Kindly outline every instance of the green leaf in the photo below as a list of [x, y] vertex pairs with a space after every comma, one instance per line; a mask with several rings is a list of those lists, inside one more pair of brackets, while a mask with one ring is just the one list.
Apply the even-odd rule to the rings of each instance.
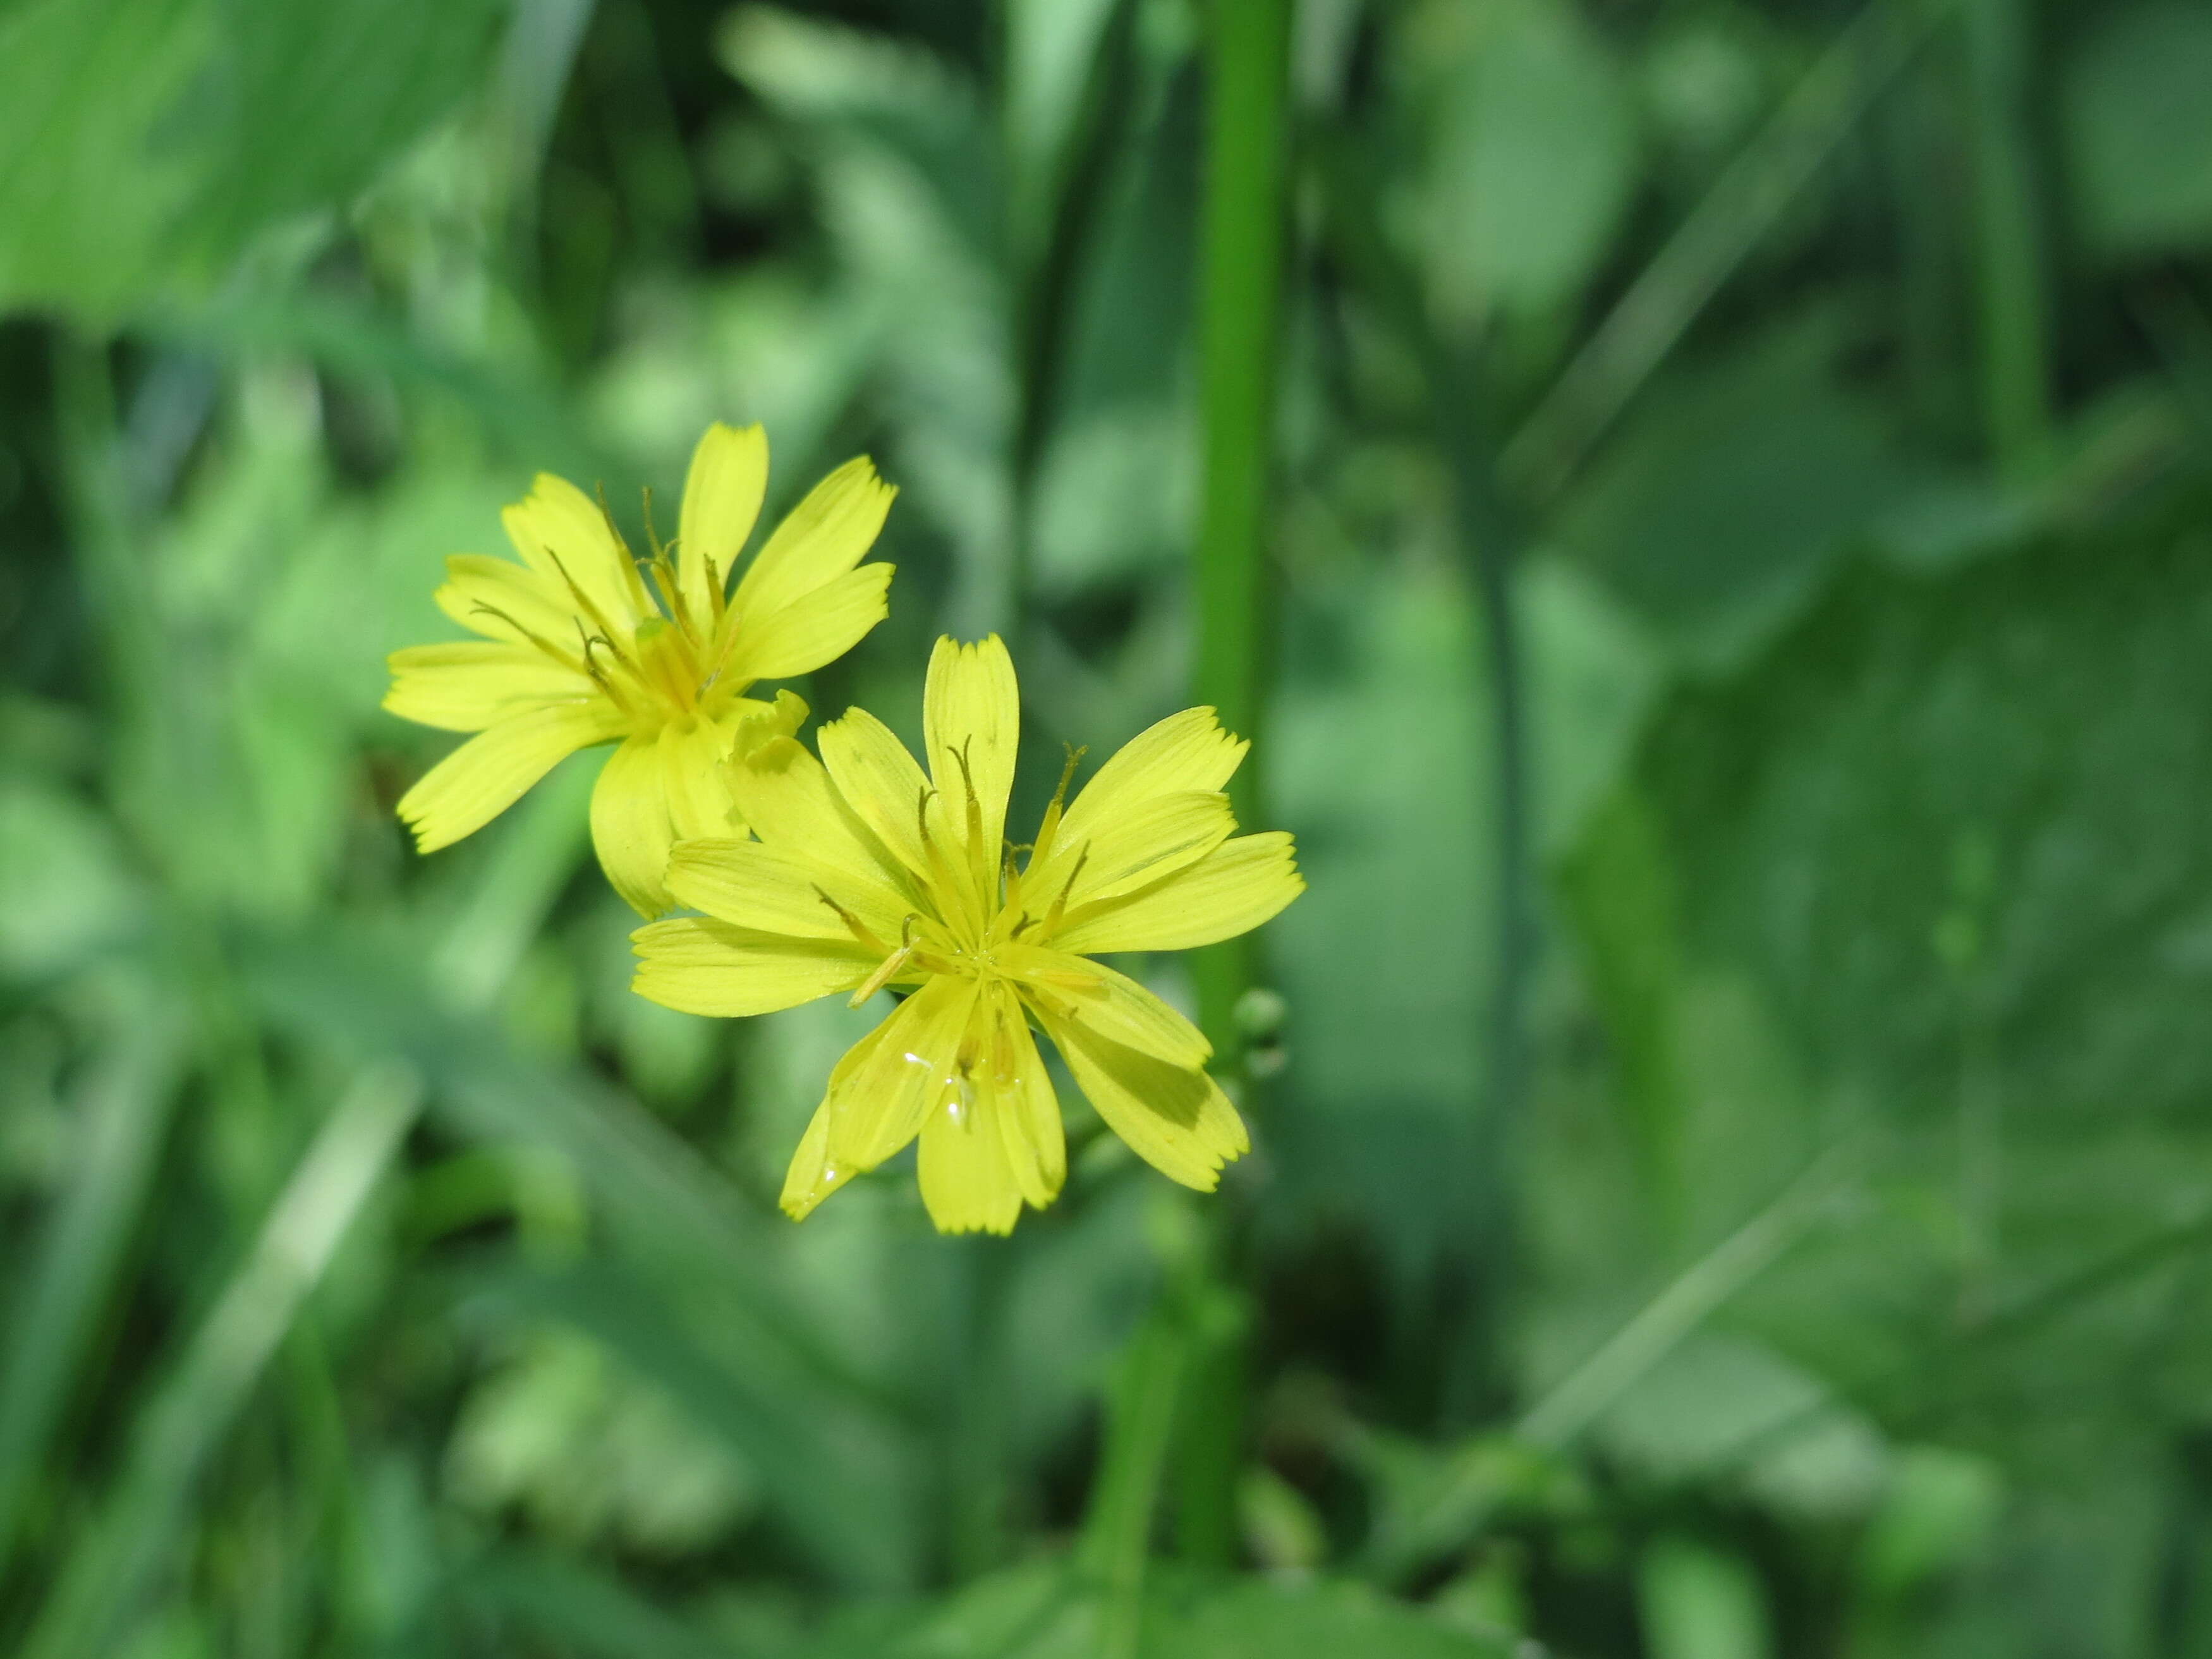
[[207, 292], [252, 237], [272, 225], [349, 201], [396, 153], [465, 92], [484, 58], [498, 10], [490, 0], [343, 0], [309, 7], [278, 0], [28, 0], [0, 20], [0, 221], [10, 228], [0, 247], [0, 309], [41, 305], [103, 325], [153, 299]]
[[2089, 39], [2063, 54], [2062, 107], [2076, 214], [2090, 241], [2108, 254], [2133, 258], [2185, 251], [2212, 240], [2212, 12], [2201, 5], [2164, 3], [2091, 12]]
[[[1822, 1233], [1751, 1290], [1743, 1316], [1820, 1374], [1873, 1388], [1891, 1417], [2088, 1456], [2188, 1413], [2212, 1365], [2185, 1273], [2212, 1207], [2211, 1064], [2197, 1036], [2212, 973], [2212, 845], [2199, 831], [2212, 810], [2211, 574], [2197, 531], [2202, 504], [2185, 499], [2136, 521], [1923, 581], [1863, 568], [1756, 665], [1724, 689], [1679, 693], [1645, 744], [1638, 768], [1678, 909], [1687, 984], [1674, 1019], [1687, 1083], [1745, 1044], [1697, 1036], [1693, 1012], [1727, 986], [1741, 1033], [1764, 1027], [1784, 1044], [1775, 1082], [1711, 1122], [1714, 1152], [1683, 1176], [1710, 1194], [1762, 1138], [1773, 1151], [1856, 1131], [1887, 1146], [1858, 1221]], [[2092, 1431], [2080, 1402], [2108, 1401]]]
[[1829, 365], [1837, 346], [1829, 319], [1815, 315], [1658, 392], [1566, 504], [1557, 527], [1561, 544], [1603, 580], [1684, 659], [1709, 672], [1741, 660], [1811, 601], [1836, 557], [1899, 497], [1913, 492], [1923, 475], [1893, 451], [1879, 413], [1864, 399], [1835, 385]]
[[1630, 201], [1640, 156], [1634, 101], [1609, 51], [1577, 9], [1551, 0], [1518, 0], [1477, 8], [1433, 4], [1415, 14], [1402, 43], [1409, 72], [1432, 106], [1430, 147], [1419, 188], [1419, 228], [1434, 301], [1444, 319], [1465, 329], [1496, 311], [1542, 311], [1571, 300], [1601, 261]]
[[1666, 1537], [1647, 1548], [1638, 1569], [1639, 1602], [1646, 1643], [1653, 1659], [1762, 1659], [1774, 1650], [1759, 1579], [1738, 1556], [1683, 1539]]

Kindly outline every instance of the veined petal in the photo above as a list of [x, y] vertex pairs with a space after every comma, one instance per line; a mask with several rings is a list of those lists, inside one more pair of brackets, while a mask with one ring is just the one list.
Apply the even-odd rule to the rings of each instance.
[[631, 934], [639, 962], [631, 988], [648, 1000], [687, 1012], [720, 1017], [740, 1017], [771, 1012], [857, 988], [872, 969], [876, 960], [857, 946], [842, 947], [833, 942], [793, 940], [755, 933], [708, 917], [683, 917], [650, 923]]
[[1240, 1117], [1212, 1079], [1201, 1070], [1181, 1068], [1109, 1040], [1072, 1022], [1046, 1013], [1043, 1022], [1082, 1091], [1110, 1127], [1141, 1157], [1170, 1178], [1200, 1191], [1214, 1189], [1221, 1165], [1249, 1150], [1249, 1137]]
[[1133, 738], [1105, 763], [1069, 805], [1060, 827], [1058, 845], [1070, 846], [1086, 838], [1097, 838], [1109, 823], [1127, 816], [1152, 799], [1164, 795], [1219, 792], [1237, 768], [1250, 745], [1222, 730], [1211, 708], [1195, 708], [1169, 716]]
[[894, 567], [879, 561], [842, 574], [804, 593], [772, 613], [750, 610], [740, 618], [729, 637], [723, 672], [741, 682], [788, 677], [812, 671], [844, 654], [887, 615], [887, 592]]
[[621, 734], [620, 717], [609, 705], [597, 699], [540, 707], [513, 716], [471, 738], [431, 769], [401, 798], [397, 811], [415, 832], [419, 852], [428, 854], [464, 838], [503, 811], [569, 753]]
[[770, 740], [744, 755], [734, 756], [726, 772], [736, 811], [763, 843], [809, 855], [848, 875], [892, 889], [910, 881], [909, 874], [848, 807], [820, 762], [799, 742], [787, 737]]
[[[842, 1166], [832, 1164], [830, 1151], [830, 1107], [825, 1098], [814, 1113], [791, 1162], [780, 1199], [781, 1207], [794, 1220], [802, 1220], [826, 1198], [861, 1171], [849, 1163]], [[879, 1041], [883, 1029], [879, 1026], [847, 1055]]]
[[674, 907], [665, 883], [665, 871], [673, 839], [665, 789], [659, 734], [649, 732], [628, 737], [611, 754], [595, 783], [590, 807], [590, 824], [594, 848], [605, 874], [619, 896], [641, 915], [651, 918]]
[[711, 630], [715, 622], [714, 599], [723, 593], [757, 518], [765, 491], [769, 471], [769, 446], [763, 429], [757, 424], [740, 429], [716, 422], [702, 438], [691, 459], [682, 501], [677, 557], [681, 603], [700, 629]]
[[990, 872], [997, 872], [1018, 744], [1019, 693], [1010, 655], [999, 636], [994, 634], [980, 642], [964, 646], [941, 636], [934, 648], [928, 669], [924, 702], [926, 756], [931, 775], [945, 804], [945, 817], [964, 846], [968, 838], [965, 809], [970, 781], [980, 813], [981, 848]]
[[[840, 1169], [830, 1161], [830, 1102], [822, 1102], [807, 1121], [807, 1133], [799, 1137], [799, 1151], [792, 1153], [792, 1166], [783, 1172], [783, 1196], [777, 1200], [792, 1221], [805, 1221], [817, 1206], [860, 1172], [850, 1164]], [[860, 1038], [864, 1045], [879, 1039], [884, 1026]]]
[[984, 1231], [1002, 1236], [1011, 1232], [1023, 1205], [1023, 1193], [1009, 1158], [1000, 1102], [994, 1090], [957, 1081], [942, 1103], [927, 1114], [921, 1128], [916, 1173], [921, 1194], [936, 1230], [948, 1235]]
[[471, 641], [401, 648], [386, 658], [393, 679], [381, 706], [403, 719], [447, 730], [477, 732], [530, 707], [552, 702], [574, 702], [596, 694], [591, 681], [555, 662], [533, 647], [491, 641]]
[[688, 840], [677, 845], [668, 865], [667, 885], [682, 903], [735, 925], [787, 938], [854, 942], [854, 936], [830, 901], [831, 897], [888, 945], [896, 945], [908, 907], [898, 894], [810, 859], [757, 841]]
[[1065, 892], [1068, 908], [1131, 892], [1203, 859], [1229, 838], [1236, 826], [1227, 797], [1217, 793], [1179, 793], [1134, 799], [1127, 814], [1091, 823], [1085, 834], [1071, 834], [1065, 822], [1042, 866], [1023, 876], [1024, 902], [1031, 914], [1040, 915]]
[[1009, 986], [999, 981], [987, 994], [993, 1030], [984, 1054], [989, 1080], [1000, 1104], [999, 1120], [1012, 1171], [1025, 1200], [1035, 1208], [1044, 1208], [1058, 1195], [1066, 1175], [1065, 1130], [1051, 1079], [1030, 1035], [1025, 1010]]
[[911, 1141], [954, 1082], [963, 1044], [969, 1038], [979, 991], [975, 980], [940, 975], [929, 980], [896, 1007], [883, 1024], [881, 1040], [863, 1054], [858, 1048], [833, 1072], [828, 1101], [830, 1109], [830, 1149], [833, 1162], [872, 1169]]
[[766, 714], [767, 704], [732, 706], [717, 722], [691, 717], [627, 738], [610, 758], [594, 788], [590, 813], [593, 840], [604, 871], [619, 895], [644, 917], [658, 916], [675, 906], [665, 876], [672, 848], [679, 841], [735, 836], [743, 830], [720, 779], [722, 757], [749, 708]]
[[1212, 944], [1243, 934], [1273, 918], [1306, 888], [1295, 864], [1292, 836], [1279, 831], [1238, 837], [1227, 841], [1204, 858], [1165, 878], [1117, 898], [1084, 906], [1069, 913], [1048, 942], [1060, 949], [1079, 953], [1181, 950]]
[[449, 555], [445, 562], [447, 581], [434, 592], [434, 600], [445, 614], [467, 629], [491, 638], [526, 646], [538, 639], [565, 652], [580, 652], [578, 617], [573, 602], [556, 578], [546, 577], [506, 559], [471, 554]]
[[540, 472], [528, 497], [503, 509], [502, 522], [524, 562], [568, 596], [572, 587], [600, 614], [586, 621], [609, 628], [620, 639], [628, 640], [640, 620], [653, 611], [635, 565], [617, 541], [599, 505], [573, 484], [553, 475]]
[[1182, 1068], [1200, 1067], [1213, 1053], [1210, 1042], [1190, 1021], [1141, 984], [1105, 965], [1057, 950], [1017, 945], [1000, 947], [995, 954], [1004, 969], [1021, 981], [1024, 993], [1040, 1006], [1112, 1041]]
[[694, 717], [670, 722], [661, 729], [658, 750], [673, 840], [727, 837], [743, 831], [722, 778], [722, 763], [732, 746], [738, 727], [749, 713], [768, 714], [768, 705], [753, 703], [747, 707], [734, 707], [715, 720]]
[[776, 528], [741, 580], [733, 599], [732, 613], [742, 617], [772, 616], [801, 596], [852, 570], [875, 541], [896, 490], [878, 478], [872, 463], [865, 456], [849, 461], [823, 479]]
[[919, 807], [928, 789], [927, 780], [896, 737], [866, 710], [855, 708], [818, 730], [817, 743], [822, 760], [842, 800], [897, 860], [919, 878], [929, 866], [919, 834]]

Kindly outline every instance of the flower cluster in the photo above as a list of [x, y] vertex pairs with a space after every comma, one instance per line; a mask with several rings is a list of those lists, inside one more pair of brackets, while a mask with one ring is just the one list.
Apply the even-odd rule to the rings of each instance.
[[1170, 716], [1131, 741], [1069, 799], [1079, 752], [1073, 752], [1031, 842], [1012, 845], [1004, 831], [1020, 734], [1017, 678], [1001, 641], [937, 643], [925, 686], [921, 763], [874, 716], [856, 707], [799, 742], [806, 705], [787, 690], [769, 703], [744, 695], [757, 680], [799, 675], [842, 655], [884, 616], [890, 565], [864, 563], [893, 495], [861, 459], [831, 473], [775, 531], [732, 588], [730, 582], [766, 490], [767, 446], [760, 430], [714, 427], [694, 455], [676, 542], [635, 559], [605, 511], [572, 486], [546, 476], [505, 518], [521, 563], [459, 555], [449, 561], [441, 606], [483, 640], [397, 652], [387, 708], [420, 722], [479, 733], [431, 770], [398, 804], [426, 853], [479, 829], [574, 750], [618, 740], [592, 796], [592, 837], [611, 883], [649, 922], [635, 933], [638, 994], [677, 1009], [716, 1016], [757, 1015], [842, 994], [856, 1007], [882, 991], [902, 994], [880, 1024], [841, 1060], [791, 1164], [781, 1201], [794, 1218], [918, 1139], [921, 1193], [940, 1231], [1009, 1232], [1024, 1204], [1042, 1208], [1058, 1194], [1066, 1167], [1060, 1104], [1034, 1034], [1046, 1036], [1100, 1117], [1154, 1168], [1201, 1191], [1249, 1144], [1238, 1113], [1206, 1069], [1212, 1047], [1183, 1015], [1095, 955], [1185, 949], [1234, 937], [1266, 922], [1304, 890], [1287, 834], [1238, 835], [1224, 787], [1247, 751], [1204, 708]]

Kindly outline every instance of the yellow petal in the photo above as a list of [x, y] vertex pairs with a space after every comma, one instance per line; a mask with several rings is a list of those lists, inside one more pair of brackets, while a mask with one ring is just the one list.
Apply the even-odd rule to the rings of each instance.
[[896, 491], [878, 479], [871, 463], [866, 457], [852, 459], [824, 478], [780, 524], [745, 574], [733, 599], [733, 612], [742, 617], [772, 616], [798, 599], [853, 569], [876, 539]]
[[487, 640], [404, 647], [386, 658], [393, 682], [383, 701], [383, 708], [401, 718], [447, 730], [476, 732], [531, 707], [555, 701], [571, 702], [594, 694], [590, 681], [556, 663], [533, 647]]
[[723, 761], [732, 748], [738, 726], [749, 714], [769, 714], [768, 705], [750, 702], [733, 707], [717, 720], [708, 720], [695, 716], [669, 722], [661, 731], [659, 750], [671, 827], [675, 841], [732, 836], [742, 832], [743, 823], [735, 815], [723, 777]]
[[942, 1232], [1010, 1231], [1024, 1201], [1042, 1209], [1056, 1196], [1065, 1175], [1065, 1138], [1049, 1078], [1030, 1036], [1022, 1007], [1006, 983], [999, 981], [981, 988], [963, 1071], [926, 1117], [920, 1133], [918, 1172], [921, 1193], [936, 1227]]
[[555, 585], [564, 598], [577, 593], [586, 602], [586, 618], [617, 639], [629, 640], [638, 622], [653, 611], [635, 564], [617, 540], [599, 505], [568, 481], [543, 472], [535, 478], [532, 495], [503, 509], [502, 522], [525, 564]]
[[767, 704], [749, 702], [734, 706], [716, 723], [691, 717], [627, 738], [610, 758], [594, 788], [591, 809], [592, 834], [603, 870], [619, 895], [644, 917], [658, 916], [675, 906], [665, 876], [672, 848], [680, 840], [731, 836], [743, 830], [721, 781], [721, 759], [748, 712], [769, 713]]
[[735, 626], [724, 658], [725, 673], [743, 683], [806, 673], [844, 654], [888, 614], [886, 595], [894, 567], [876, 562], [840, 575], [801, 595], [774, 612], [748, 611]]
[[1079, 1085], [1109, 1127], [1142, 1158], [1171, 1179], [1203, 1192], [1214, 1189], [1221, 1165], [1249, 1150], [1249, 1141], [1241, 1118], [1212, 1078], [1201, 1071], [1181, 1068], [1112, 1042], [1068, 1021], [1047, 1014], [1043, 1021]]
[[673, 907], [664, 878], [673, 838], [665, 792], [658, 733], [647, 732], [627, 738], [609, 758], [594, 787], [589, 811], [592, 842], [604, 872], [619, 896], [641, 915], [651, 918]]
[[595, 700], [545, 706], [515, 715], [471, 738], [418, 781], [397, 804], [399, 815], [414, 830], [419, 852], [429, 853], [464, 838], [505, 810], [568, 753], [619, 735], [622, 720], [609, 704]]
[[1060, 949], [1078, 953], [1182, 950], [1239, 936], [1273, 918], [1306, 888], [1294, 862], [1292, 837], [1285, 832], [1268, 832], [1231, 839], [1200, 861], [1117, 899], [1071, 911], [1049, 941]]
[[434, 592], [434, 600], [446, 615], [471, 630], [497, 640], [527, 645], [538, 639], [567, 652], [581, 649], [575, 607], [558, 581], [505, 559], [464, 553], [449, 556], [444, 563], [447, 580]]
[[832, 1161], [868, 1170], [894, 1154], [915, 1137], [954, 1080], [958, 1059], [978, 1000], [975, 981], [942, 975], [932, 978], [886, 1017], [880, 1041], [863, 1053], [858, 1048], [833, 1072], [828, 1101], [831, 1112], [830, 1146]]
[[1194, 1024], [1143, 985], [1103, 964], [1056, 950], [1017, 945], [1000, 947], [996, 954], [1003, 968], [1022, 981], [1025, 992], [1039, 1005], [1114, 1042], [1182, 1068], [1200, 1067], [1213, 1053], [1210, 1043]]
[[1167, 717], [1133, 738], [1105, 763], [1069, 806], [1060, 829], [1060, 845], [1097, 836], [1107, 823], [1127, 816], [1149, 799], [1163, 795], [1220, 791], [1240, 763], [1249, 744], [1222, 731], [1211, 708], [1196, 708]]
[[650, 923], [631, 934], [639, 962], [632, 989], [650, 1000], [687, 1012], [719, 1017], [744, 1017], [779, 1011], [837, 993], [850, 993], [874, 967], [874, 959], [855, 948], [842, 949], [833, 943], [788, 940], [750, 932], [710, 918], [683, 917]]
[[757, 518], [769, 477], [769, 447], [763, 429], [757, 424], [739, 430], [717, 422], [702, 438], [692, 456], [683, 496], [677, 554], [680, 600], [697, 627], [711, 629], [715, 620], [714, 599], [727, 591], [727, 583]]
[[992, 988], [990, 1012], [995, 1030], [984, 1054], [989, 1079], [999, 1104], [999, 1119], [1011, 1170], [1024, 1200], [1034, 1207], [1044, 1208], [1058, 1195], [1066, 1175], [1064, 1127], [1051, 1079], [1030, 1032], [1024, 1010], [1010, 988], [1002, 983]]
[[817, 741], [821, 758], [842, 800], [892, 855], [917, 876], [928, 868], [919, 832], [919, 810], [928, 790], [927, 780], [896, 737], [868, 711], [856, 708], [819, 729]]
[[1014, 775], [1019, 728], [1018, 690], [1011, 658], [1000, 637], [994, 634], [979, 643], [963, 646], [940, 637], [930, 660], [924, 698], [925, 751], [933, 781], [946, 803], [946, 817], [964, 846], [968, 841], [965, 808], [970, 781], [980, 813], [981, 848], [994, 873], [1000, 862], [1006, 806]]
[[757, 841], [686, 840], [677, 846], [668, 865], [667, 884], [681, 903], [737, 926], [795, 939], [853, 941], [854, 938], [836, 908], [823, 896], [825, 891], [890, 946], [897, 944], [902, 919], [910, 908], [896, 893], [805, 857]]
[[[830, 1109], [826, 1099], [815, 1111], [789, 1165], [780, 1200], [781, 1207], [795, 1220], [803, 1220], [819, 1203], [861, 1171], [848, 1164], [841, 1167], [831, 1164], [829, 1146]], [[881, 1027], [862, 1041], [863, 1046], [878, 1040]]]
[[734, 759], [726, 772], [736, 810], [763, 843], [805, 854], [848, 875], [887, 886], [898, 886], [909, 879], [906, 871], [847, 806], [821, 763], [800, 744], [787, 737], [769, 741]]
[[1065, 892], [1068, 908], [1133, 891], [1201, 860], [1224, 842], [1236, 827], [1226, 795], [1218, 793], [1183, 793], [1134, 798], [1128, 813], [1098, 823], [1086, 834], [1072, 834], [1064, 823], [1045, 862], [1033, 873], [1024, 872], [1022, 887], [1026, 908], [1038, 915]]
[[1024, 1196], [1009, 1159], [1000, 1101], [991, 1089], [957, 1085], [928, 1114], [920, 1131], [917, 1175], [925, 1205], [938, 1231], [949, 1234], [983, 1231], [1008, 1235], [1020, 1212]]

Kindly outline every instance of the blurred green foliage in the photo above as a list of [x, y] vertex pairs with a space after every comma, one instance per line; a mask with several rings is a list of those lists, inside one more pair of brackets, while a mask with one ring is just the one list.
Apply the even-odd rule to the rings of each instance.
[[679, 0], [0, 0], [0, 1218], [13, 1271], [0, 1345], [0, 1643], [35, 1658], [339, 1656], [1650, 1656], [1650, 1659], [2212, 1653], [2212, 15], [2199, 0], [1300, 0], [1288, 60], [1284, 295], [1267, 532], [1261, 817], [1297, 830], [1312, 891], [1268, 933], [1240, 1073], [1256, 1148], [1196, 1207], [1080, 1124], [1067, 1196], [1008, 1242], [937, 1239], [896, 1170], [792, 1227], [771, 1200], [823, 1076], [868, 1017], [831, 1006], [730, 1024], [672, 1015], [627, 993], [629, 916], [591, 865], [575, 764], [468, 845], [416, 860], [390, 806], [448, 740], [380, 714], [385, 652], [449, 632], [428, 601], [444, 553], [496, 549], [497, 511], [538, 468], [669, 493], [708, 420], [765, 421], [776, 455], [770, 507], [862, 449], [898, 484], [892, 619], [805, 692], [910, 720], [929, 638], [1000, 629], [1017, 645], [1040, 796], [1061, 740], [1108, 750], [1189, 696], [1209, 383], [1196, 372], [1211, 26], [1200, 0], [854, 0], [787, 9]]

